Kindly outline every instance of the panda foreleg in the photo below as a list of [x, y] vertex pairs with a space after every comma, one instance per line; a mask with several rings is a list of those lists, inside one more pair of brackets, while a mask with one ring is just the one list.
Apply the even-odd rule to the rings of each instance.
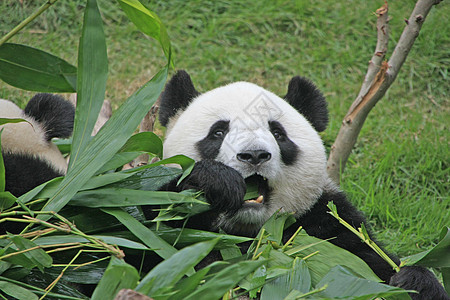
[[[423, 267], [416, 266], [412, 267], [403, 267], [396, 273], [390, 265], [357, 236], [341, 224], [332, 216], [328, 212], [327, 203], [332, 200], [337, 207], [340, 217], [355, 227], [359, 227], [364, 223], [372, 240], [379, 244], [374, 237], [363, 214], [359, 211], [347, 200], [345, 195], [341, 192], [329, 192], [323, 194], [309, 212], [298, 218], [297, 223], [290, 227], [285, 234], [287, 236], [301, 224], [308, 234], [323, 239], [329, 239], [330, 242], [358, 256], [366, 262], [380, 279], [389, 284], [395, 286], [405, 289], [418, 291], [419, 293], [410, 293], [412, 300], [441, 299], [450, 300], [446, 292], [435, 276], [430, 271]], [[400, 263], [399, 259], [382, 249], [398, 266]]]
[[[211, 209], [205, 212], [190, 218], [187, 225], [191, 228], [205, 230], [212, 230], [212, 226], [220, 213], [228, 213], [232, 214], [241, 207], [244, 202], [244, 197], [246, 190], [246, 185], [244, 179], [239, 172], [232, 168], [227, 166], [220, 162], [208, 159], [196, 162], [194, 167], [190, 174], [178, 185], [179, 176], [163, 186], [158, 190], [178, 192], [191, 189], [203, 192], [207, 202], [211, 205]], [[144, 212], [147, 219], [151, 219], [156, 216], [154, 212], [152, 213], [150, 207], [143, 207]]]
[[420, 266], [408, 266], [400, 268], [400, 271], [395, 274], [391, 278], [389, 284], [395, 286], [402, 288], [406, 290], [415, 290], [420, 293], [411, 293], [409, 294], [413, 300], [426, 300], [430, 299], [437, 300], [449, 300], [450, 296], [448, 295], [443, 287], [437, 280], [432, 272], [425, 268]]

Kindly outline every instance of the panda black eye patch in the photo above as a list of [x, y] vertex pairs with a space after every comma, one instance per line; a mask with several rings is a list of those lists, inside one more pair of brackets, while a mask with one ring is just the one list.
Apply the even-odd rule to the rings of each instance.
[[269, 128], [277, 143], [280, 149], [281, 156], [282, 160], [285, 165], [290, 165], [294, 164], [298, 156], [299, 150], [298, 146], [292, 141], [288, 138], [286, 131], [282, 125], [282, 124], [277, 121], [268, 121]]
[[203, 159], [215, 159], [219, 153], [223, 141], [226, 135], [229, 131], [229, 125], [230, 121], [225, 120], [221, 120], [214, 123], [210, 128], [208, 133], [206, 137], [196, 143], [196, 147], [200, 154]]

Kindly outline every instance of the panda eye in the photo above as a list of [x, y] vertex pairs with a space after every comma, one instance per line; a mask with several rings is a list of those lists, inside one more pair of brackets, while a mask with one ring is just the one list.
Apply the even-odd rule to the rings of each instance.
[[278, 140], [283, 138], [284, 136], [282, 132], [278, 131], [274, 131], [273, 134], [274, 137], [276, 137], [274, 138]]
[[217, 130], [213, 132], [214, 137], [215, 137], [219, 138], [224, 136], [225, 132], [222, 130]]

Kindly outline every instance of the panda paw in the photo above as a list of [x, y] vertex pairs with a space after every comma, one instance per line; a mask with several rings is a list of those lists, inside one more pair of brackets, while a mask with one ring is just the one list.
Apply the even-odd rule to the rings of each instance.
[[237, 210], [242, 206], [244, 197], [246, 190], [246, 185], [244, 179], [240, 173], [234, 169], [214, 160], [203, 160], [196, 163], [192, 171], [180, 184], [178, 188], [181, 190], [194, 189], [203, 191], [207, 200], [211, 205], [213, 210], [232, 213]]
[[443, 287], [438, 281], [432, 272], [427, 269], [423, 267], [417, 266], [407, 266], [401, 268], [399, 272], [392, 276], [390, 280], [390, 285], [402, 288], [408, 290], [414, 290], [419, 293], [409, 293], [410, 297], [414, 300], [426, 300], [430, 299], [437, 300], [450, 300], [450, 298]]

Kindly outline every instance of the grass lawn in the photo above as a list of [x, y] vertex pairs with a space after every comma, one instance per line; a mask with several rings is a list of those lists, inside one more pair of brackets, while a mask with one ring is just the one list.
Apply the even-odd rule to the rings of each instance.
[[[357, 94], [376, 44], [375, 12], [385, 1], [279, 1], [270, 0], [252, 1], [197, 1], [172, 0], [168, 1], [141, 1], [158, 14], [166, 26], [174, 48], [176, 69], [185, 69], [190, 73], [198, 89], [203, 91], [237, 80], [251, 81], [284, 96], [289, 78], [298, 74], [308, 77], [315, 82], [328, 98], [331, 123], [322, 136], [328, 148], [332, 144], [344, 115]], [[439, 230], [445, 225], [450, 226], [449, 169], [449, 103], [450, 25], [448, 21], [450, 5], [444, 2], [432, 9], [396, 81], [386, 95], [371, 113], [360, 135], [342, 180], [341, 185], [353, 201], [370, 219], [380, 240], [384, 242], [389, 250], [404, 256], [429, 248], [437, 239]], [[107, 88], [107, 96], [116, 107], [163, 66], [165, 59], [159, 45], [137, 31], [114, 1], [99, 0], [107, 38], [110, 71]], [[21, 43], [41, 49], [63, 58], [75, 65], [82, 18], [83, 1], [60, 0], [10, 42]], [[45, 1], [30, 1], [2, 0], [0, 4], [0, 34], [4, 35]], [[414, 1], [399, 0], [389, 3], [391, 36], [388, 56], [392, 51], [414, 6]], [[0, 97], [9, 99], [23, 105], [34, 93], [19, 90], [0, 82]]]

